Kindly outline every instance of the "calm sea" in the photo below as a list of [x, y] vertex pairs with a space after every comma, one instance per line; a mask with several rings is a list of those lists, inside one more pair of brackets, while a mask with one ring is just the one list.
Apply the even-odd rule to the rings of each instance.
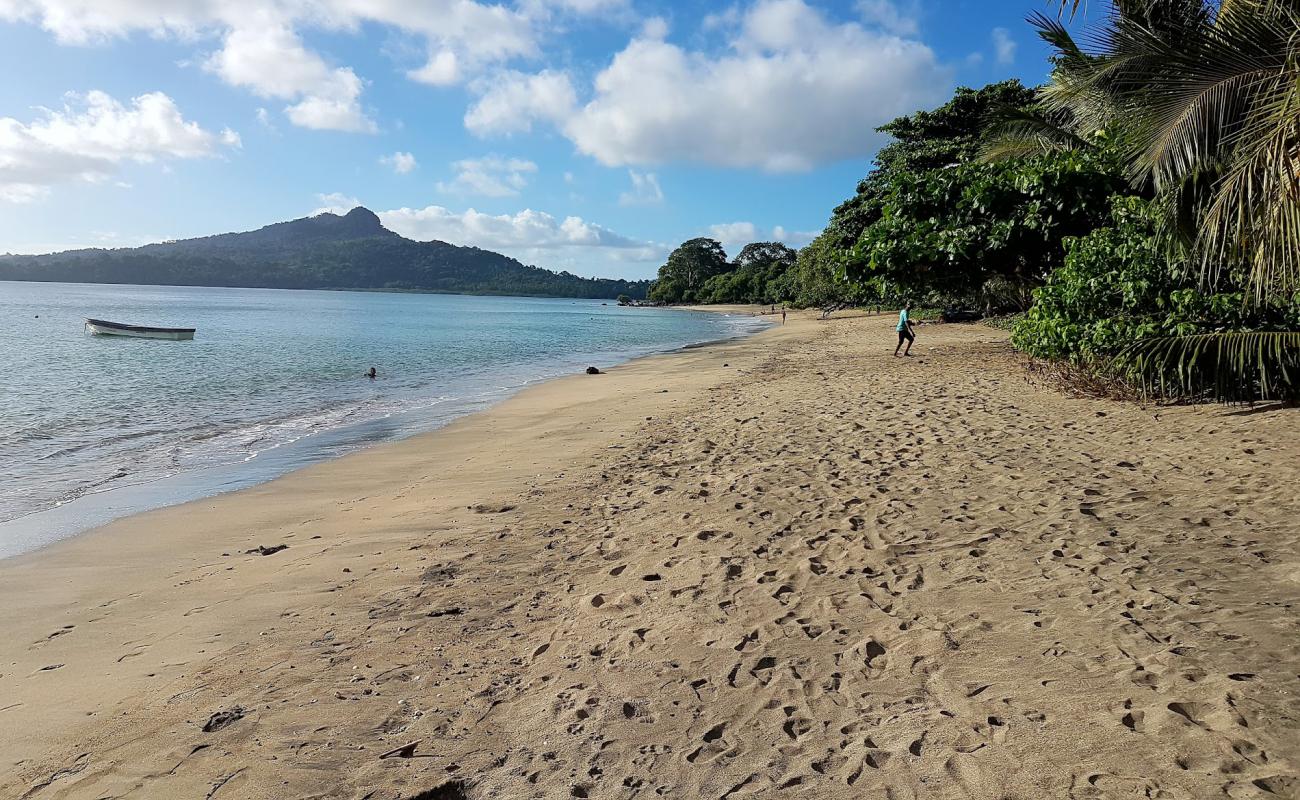
[[[408, 294], [0, 282], [0, 349], [4, 371], [0, 426], [0, 557], [23, 552], [125, 514], [252, 485], [293, 469], [366, 446], [438, 427], [455, 417], [484, 407], [533, 382], [695, 343], [744, 335], [762, 324], [754, 318], [674, 310], [626, 309], [599, 301]], [[145, 325], [197, 327], [194, 341], [173, 342], [84, 335], [84, 316]], [[363, 376], [371, 365], [378, 369], [377, 381]]]

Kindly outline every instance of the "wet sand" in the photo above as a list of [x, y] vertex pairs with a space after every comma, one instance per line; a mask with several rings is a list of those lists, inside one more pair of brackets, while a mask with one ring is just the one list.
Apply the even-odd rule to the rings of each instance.
[[922, 326], [913, 359], [893, 358], [893, 318], [846, 314], [825, 322], [803, 313], [760, 335], [544, 384], [440, 431], [310, 468], [251, 490], [136, 516], [0, 566], [0, 797], [35, 798], [989, 798], [1300, 798], [1300, 415], [1295, 411], [1149, 407], [1073, 398], [1028, 383], [1002, 333], [980, 326]]

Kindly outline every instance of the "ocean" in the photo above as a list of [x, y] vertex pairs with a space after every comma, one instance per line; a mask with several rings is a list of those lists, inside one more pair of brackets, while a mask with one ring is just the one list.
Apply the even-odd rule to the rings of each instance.
[[[253, 485], [306, 465], [438, 427], [459, 416], [479, 410], [534, 382], [693, 344], [745, 335], [765, 325], [758, 318], [666, 309], [620, 308], [611, 301], [394, 293], [0, 282], [0, 348], [4, 373], [0, 425], [0, 558], [25, 552], [127, 514]], [[177, 342], [85, 335], [84, 317], [147, 325], [198, 328], [195, 340]], [[372, 381], [364, 373], [373, 365], [379, 377]]]

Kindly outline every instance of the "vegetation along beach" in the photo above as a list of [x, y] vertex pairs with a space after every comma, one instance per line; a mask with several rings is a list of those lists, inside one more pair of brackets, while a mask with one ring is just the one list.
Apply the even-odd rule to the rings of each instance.
[[[0, 96], [0, 341], [10, 368], [0, 426], [0, 799], [63, 800], [126, 798], [421, 800], [648, 798], [891, 800], [1267, 800], [1300, 797], [1300, 9], [1297, 0], [1143, 0], [961, 3], [752, 0], [723, 9], [627, 0], [409, 5], [261, 0], [246, 7], [0, 0], [0, 48], [52, 66]], [[56, 81], [83, 73], [114, 87], [162, 81], [123, 100], [86, 86], [41, 105]]]

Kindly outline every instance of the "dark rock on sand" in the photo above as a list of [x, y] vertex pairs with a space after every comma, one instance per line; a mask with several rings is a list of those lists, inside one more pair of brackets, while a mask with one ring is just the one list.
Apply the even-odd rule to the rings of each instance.
[[235, 707], [231, 709], [219, 711], [211, 715], [202, 728], [203, 732], [208, 733], [220, 730], [232, 724], [240, 719], [244, 716], [244, 709], [241, 707]]
[[264, 556], [268, 556], [279, 552], [283, 550], [287, 549], [288, 545], [284, 544], [279, 544], [277, 545], [268, 547], [263, 545], [246, 551], [247, 554], [258, 554]]

